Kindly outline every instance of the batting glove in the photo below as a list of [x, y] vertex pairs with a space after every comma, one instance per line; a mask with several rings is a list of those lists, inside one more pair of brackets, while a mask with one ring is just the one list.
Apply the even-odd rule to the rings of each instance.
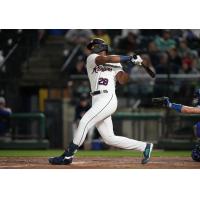
[[131, 60], [131, 61], [133, 64], [141, 66], [143, 61], [142, 58], [138, 55], [134, 55]]

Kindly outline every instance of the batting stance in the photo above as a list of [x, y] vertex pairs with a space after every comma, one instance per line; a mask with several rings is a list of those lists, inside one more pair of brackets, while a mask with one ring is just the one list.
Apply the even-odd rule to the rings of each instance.
[[[181, 104], [171, 103], [169, 98], [167, 97], [154, 98], [152, 99], [153, 103], [159, 104], [160, 103], [167, 107], [172, 109], [178, 112], [189, 114], [200, 114], [200, 89], [196, 89], [194, 93], [193, 103], [193, 107], [187, 106]], [[200, 163], [200, 144], [197, 144], [193, 150], [191, 155], [194, 161], [199, 161]], [[194, 131], [197, 138], [200, 138], [200, 122], [199, 122], [194, 125]]]
[[[115, 85], [117, 80], [121, 84], [126, 84], [129, 78], [128, 72], [133, 65], [142, 65], [142, 60], [140, 56], [129, 56], [107, 55], [108, 51], [108, 46], [103, 40], [96, 38], [89, 43], [87, 47], [92, 53], [88, 56], [86, 64], [87, 71], [91, 87], [92, 106], [85, 114], [80, 121], [77, 131], [73, 140], [70, 144], [68, 148], [62, 155], [57, 157], [49, 158], [49, 163], [54, 164], [64, 164], [64, 165], [72, 163], [73, 158], [74, 154], [83, 143], [90, 128], [96, 126], [101, 136], [106, 144], [114, 146], [119, 148], [126, 149], [130, 149], [137, 150], [143, 152], [142, 164], [145, 164], [149, 161], [153, 146], [153, 144], [135, 140], [120, 136], [116, 136], [113, 131], [113, 125], [111, 115], [116, 111], [117, 107], [117, 98], [115, 92]], [[122, 67], [121, 63], [129, 63], [128, 67]]]

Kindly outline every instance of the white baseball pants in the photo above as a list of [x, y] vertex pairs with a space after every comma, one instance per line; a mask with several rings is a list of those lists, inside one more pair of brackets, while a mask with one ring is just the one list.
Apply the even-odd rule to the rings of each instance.
[[77, 131], [73, 140], [73, 143], [79, 146], [81, 146], [83, 143], [85, 139], [89, 129], [93, 126], [96, 126], [101, 136], [106, 144], [114, 146], [119, 148], [126, 149], [132, 149], [144, 152], [146, 146], [146, 142], [139, 141], [127, 138], [126, 137], [116, 136], [113, 131], [113, 125], [111, 117], [112, 114], [116, 111], [117, 107], [117, 98], [115, 94], [111, 93], [101, 93], [103, 94], [96, 95], [92, 97], [92, 106], [85, 114], [80, 121]]

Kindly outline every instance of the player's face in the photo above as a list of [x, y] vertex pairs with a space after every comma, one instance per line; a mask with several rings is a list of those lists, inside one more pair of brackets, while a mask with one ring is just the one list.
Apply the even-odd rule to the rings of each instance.
[[105, 51], [103, 51], [98, 53], [100, 54], [98, 55], [105, 56], [107, 55], [107, 52]]

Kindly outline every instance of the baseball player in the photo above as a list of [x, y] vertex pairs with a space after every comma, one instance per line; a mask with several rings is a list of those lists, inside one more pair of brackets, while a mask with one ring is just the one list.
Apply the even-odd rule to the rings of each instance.
[[[115, 92], [115, 85], [117, 80], [121, 84], [127, 83], [129, 77], [128, 73], [133, 65], [142, 65], [142, 58], [138, 55], [133, 57], [131, 56], [107, 55], [108, 51], [108, 46], [102, 39], [96, 38], [91, 41], [87, 46], [88, 49], [91, 50], [91, 54], [87, 57], [86, 66], [89, 79], [91, 87], [92, 106], [84, 115], [80, 121], [77, 131], [73, 140], [69, 145], [68, 149], [64, 151], [62, 155], [57, 157], [49, 158], [49, 163], [54, 164], [59, 164], [64, 165], [72, 163], [73, 158], [74, 154], [82, 144], [86, 137], [88, 131], [92, 126], [96, 126], [101, 136], [106, 144], [114, 146], [119, 148], [126, 149], [130, 149], [137, 150], [143, 152], [142, 164], [146, 164], [150, 159], [151, 151], [152, 153], [153, 144], [135, 140], [120, 136], [116, 136], [113, 131], [113, 125], [111, 115], [116, 111], [117, 107], [117, 98]], [[122, 67], [121, 63], [127, 64], [127, 67]]]
[[[158, 104], [158, 100], [159, 101], [165, 105], [163, 106], [165, 106], [174, 110], [181, 113], [190, 114], [200, 114], [200, 89], [196, 89], [198, 90], [195, 90], [194, 95], [193, 102], [192, 100], [193, 106], [191, 107], [192, 106], [187, 106], [180, 104], [172, 103], [168, 97], [154, 98], [153, 99], [154, 103], [156, 101]], [[193, 160], [198, 161], [200, 162], [200, 144], [197, 144], [193, 150], [192, 151], [192, 155]], [[194, 131], [197, 138], [200, 138], [200, 121], [194, 125]]]

